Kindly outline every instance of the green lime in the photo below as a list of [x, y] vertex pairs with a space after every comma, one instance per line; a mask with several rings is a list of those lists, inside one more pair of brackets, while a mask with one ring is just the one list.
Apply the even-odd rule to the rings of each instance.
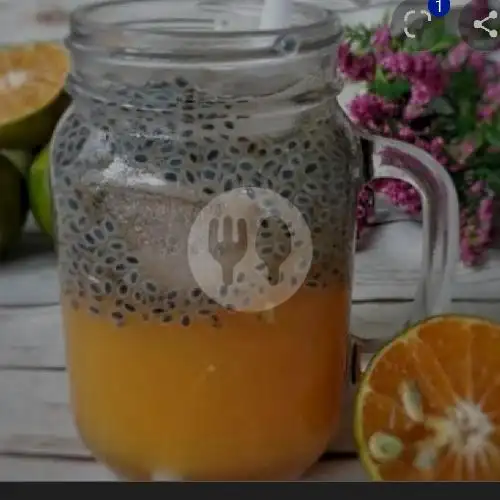
[[59, 118], [68, 103], [68, 97], [62, 92], [69, 66], [68, 54], [62, 45], [51, 42], [41, 42], [4, 47], [0, 48], [0, 148], [31, 150], [42, 146], [48, 142]]
[[19, 171], [26, 179], [29, 172], [29, 168], [33, 160], [33, 156], [30, 152], [18, 150], [1, 150], [0, 155], [5, 156]]
[[6, 257], [15, 247], [19, 241], [21, 236], [23, 227], [26, 221], [29, 208], [29, 202], [26, 181], [19, 167], [14, 164], [9, 158], [0, 152], [0, 258]]
[[50, 181], [50, 149], [47, 145], [36, 158], [29, 170], [28, 179], [29, 200], [32, 213], [41, 230], [47, 234], [53, 237], [52, 201], [52, 197]]

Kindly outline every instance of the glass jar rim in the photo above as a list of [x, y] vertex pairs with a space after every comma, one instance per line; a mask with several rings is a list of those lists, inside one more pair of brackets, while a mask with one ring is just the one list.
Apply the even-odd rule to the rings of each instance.
[[[102, 19], [102, 14], [109, 10], [132, 7], [145, 8], [143, 4], [155, 4], [168, 3], [175, 0], [148, 0], [141, 2], [134, 0], [103, 0], [98, 2], [77, 7], [70, 15], [70, 35], [67, 45], [81, 48], [85, 46], [95, 49], [113, 50], [117, 56], [122, 50], [129, 53], [131, 48], [135, 56], [160, 56], [159, 51], [151, 47], [168, 47], [169, 41], [175, 46], [186, 41], [194, 48], [193, 53], [204, 49], [227, 53], [231, 48], [234, 52], [252, 54], [255, 58], [260, 53], [269, 52], [276, 44], [276, 40], [295, 38], [300, 39], [301, 51], [316, 50], [334, 43], [342, 36], [342, 28], [339, 15], [333, 10], [301, 0], [292, 0], [292, 4], [296, 12], [310, 15], [314, 20], [275, 29], [253, 29], [223, 30], [156, 28], [152, 26], [133, 26], [134, 20], [127, 22], [115, 22]], [[200, 5], [224, 7], [224, 2], [228, 5], [249, 5], [247, 0], [199, 0]], [[246, 46], [231, 45], [236, 41], [244, 39]], [[177, 21], [175, 16], [167, 17], [167, 21]], [[148, 43], [139, 43], [143, 37], [148, 39]], [[190, 54], [182, 53], [183, 57]], [[190, 0], [185, 0], [186, 6]]]

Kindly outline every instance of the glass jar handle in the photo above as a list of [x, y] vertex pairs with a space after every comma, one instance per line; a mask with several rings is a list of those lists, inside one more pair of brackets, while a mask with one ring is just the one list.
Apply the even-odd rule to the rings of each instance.
[[[422, 202], [423, 235], [421, 271], [416, 293], [410, 315], [405, 325], [395, 326], [394, 332], [400, 331], [403, 327], [423, 319], [429, 316], [446, 312], [451, 307], [451, 288], [455, 270], [459, 257], [459, 208], [457, 194], [451, 178], [443, 166], [425, 151], [410, 144], [400, 141], [371, 135], [363, 131], [357, 131], [362, 141], [370, 141], [373, 145], [373, 161], [365, 167], [364, 176], [366, 180], [381, 178], [399, 179], [408, 182], [420, 193]], [[340, 432], [328, 448], [330, 452], [350, 453], [355, 451], [352, 435], [352, 412], [357, 381], [370, 356], [391, 339], [379, 339], [361, 338], [351, 333], [349, 341], [346, 381], [346, 388]], [[367, 150], [365, 142], [363, 149], [365, 160]]]
[[[416, 293], [410, 314], [405, 325], [414, 323], [430, 316], [446, 312], [451, 306], [451, 290], [456, 266], [459, 259], [459, 208], [457, 194], [452, 180], [445, 168], [424, 150], [405, 142], [372, 135], [359, 130], [359, 135], [373, 144], [373, 155], [372, 172], [368, 172], [369, 180], [385, 178], [402, 180], [413, 186], [421, 195], [423, 230], [421, 270]], [[373, 346], [378, 342], [372, 342]], [[388, 341], [384, 338], [383, 343]]]

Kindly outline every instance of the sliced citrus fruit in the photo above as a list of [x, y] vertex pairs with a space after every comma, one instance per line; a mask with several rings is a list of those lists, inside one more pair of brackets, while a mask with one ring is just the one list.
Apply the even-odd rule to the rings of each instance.
[[69, 67], [69, 59], [65, 48], [60, 44], [49, 42], [42, 42], [0, 48], [0, 147], [15, 149], [32, 149], [43, 145], [48, 142], [56, 123], [65, 107], [67, 100], [63, 92], [63, 88]]
[[0, 259], [6, 257], [15, 247], [19, 240], [27, 217], [28, 209], [28, 199], [25, 179], [19, 168], [11, 162], [8, 157], [0, 153]]
[[40, 152], [29, 170], [28, 177], [28, 184], [30, 205], [33, 216], [39, 227], [47, 234], [51, 236], [53, 232], [52, 215], [52, 199], [50, 183], [50, 162], [49, 145]]
[[375, 356], [365, 372], [357, 394], [354, 427], [361, 461], [372, 478], [376, 480], [403, 481], [500, 481], [500, 326], [485, 319], [458, 315], [446, 315], [428, 319], [410, 328], [388, 344]]

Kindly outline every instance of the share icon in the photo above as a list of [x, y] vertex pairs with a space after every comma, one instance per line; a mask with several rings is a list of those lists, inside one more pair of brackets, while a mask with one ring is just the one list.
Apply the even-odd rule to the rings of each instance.
[[488, 28], [484, 26], [484, 23], [490, 20], [498, 19], [497, 18], [499, 13], [495, 10], [491, 10], [488, 15], [488, 16], [482, 19], [478, 20], [474, 20], [473, 25], [474, 29], [481, 29], [487, 32], [491, 39], [492, 38], [496, 38], [498, 35], [498, 31], [495, 29], [488, 29]]

